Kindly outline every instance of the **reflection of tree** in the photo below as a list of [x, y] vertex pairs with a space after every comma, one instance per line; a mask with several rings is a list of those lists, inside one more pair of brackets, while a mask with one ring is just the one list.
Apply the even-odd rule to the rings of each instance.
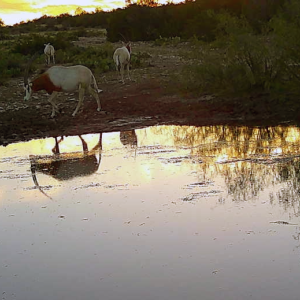
[[300, 154], [299, 150], [300, 144], [300, 130], [296, 127], [286, 127], [282, 126], [274, 127], [247, 127], [225, 126], [205, 126], [201, 127], [185, 126], [161, 126], [153, 128], [153, 133], [161, 135], [165, 138], [172, 139], [176, 147], [189, 148], [191, 152], [191, 157], [196, 161], [202, 162], [197, 165], [199, 177], [199, 181], [207, 180], [208, 178], [212, 179], [219, 175], [223, 177], [227, 186], [228, 193], [237, 201], [250, 199], [257, 196], [265, 187], [283, 183], [284, 187], [274, 195], [270, 195], [270, 201], [272, 201], [272, 197], [276, 196], [279, 201], [285, 205], [296, 203], [299, 198], [300, 186], [300, 165], [299, 158]]
[[300, 214], [299, 207], [300, 185], [300, 158], [295, 158], [293, 159], [285, 160], [276, 166], [277, 174], [276, 181], [280, 183], [285, 183], [285, 188], [281, 189], [276, 195], [283, 207], [288, 207], [292, 206], [299, 216]]

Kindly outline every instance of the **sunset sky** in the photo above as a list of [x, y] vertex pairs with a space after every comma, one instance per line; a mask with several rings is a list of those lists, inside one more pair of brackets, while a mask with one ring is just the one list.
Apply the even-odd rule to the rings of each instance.
[[[59, 15], [63, 13], [67, 13], [74, 14], [77, 7], [81, 7], [88, 12], [93, 12], [97, 7], [102, 9], [106, 11], [125, 6], [125, 0], [0, 0], [0, 17], [5, 25], [13, 25], [22, 21], [26, 21], [35, 19], [40, 17], [44, 15], [54, 16]], [[158, 3], [162, 4], [166, 4], [169, 0], [159, 0]], [[183, 0], [174, 0], [173, 3], [177, 3]]]
[[86, 11], [90, 12], [95, 11], [95, 7], [99, 7], [104, 10], [109, 10], [120, 7], [124, 7], [125, 0], [0, 0], [0, 18], [4, 21], [5, 25], [12, 25], [20, 22], [34, 19], [40, 17], [44, 15], [48, 15], [55, 16], [64, 13], [68, 13], [73, 14], [77, 7], [82, 7]]

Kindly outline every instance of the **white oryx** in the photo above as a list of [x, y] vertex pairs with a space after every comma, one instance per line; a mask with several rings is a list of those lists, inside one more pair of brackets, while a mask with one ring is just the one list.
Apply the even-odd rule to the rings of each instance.
[[116, 70], [120, 73], [121, 77], [121, 80], [124, 84], [124, 69], [126, 66], [127, 70], [128, 79], [131, 80], [130, 78], [130, 74], [129, 70], [130, 66], [131, 48], [131, 43], [129, 42], [122, 47], [116, 49], [113, 55], [113, 59], [116, 67]]
[[[86, 90], [94, 97], [97, 102], [98, 107], [97, 110], [99, 111], [101, 110], [101, 106], [99, 98], [98, 93], [103, 91], [98, 89], [97, 83], [93, 74], [90, 69], [82, 65], [76, 65], [68, 67], [62, 66], [53, 66], [30, 82], [28, 80], [28, 68], [26, 71], [24, 78], [24, 89], [26, 93], [24, 99], [25, 100], [29, 100], [33, 92], [36, 92], [41, 90], [45, 90], [50, 96], [48, 99], [52, 106], [52, 112], [51, 117], [55, 117], [55, 113], [59, 111], [58, 107], [54, 101], [59, 92], [73, 92], [79, 89], [79, 101], [75, 110], [71, 116], [75, 116], [83, 102], [84, 96]], [[94, 85], [94, 89], [92, 88], [92, 84]]]
[[46, 57], [46, 61], [47, 65], [51, 63], [51, 57], [54, 65], [55, 63], [55, 50], [53, 46], [49, 43], [48, 44], [44, 44], [45, 48], [44, 49], [44, 53]]

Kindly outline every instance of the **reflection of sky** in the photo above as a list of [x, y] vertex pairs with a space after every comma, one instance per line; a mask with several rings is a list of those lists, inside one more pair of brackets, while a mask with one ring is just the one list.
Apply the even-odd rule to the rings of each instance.
[[[229, 135], [236, 130], [226, 132], [226, 143], [213, 134], [218, 128], [203, 128], [163, 126], [137, 130], [138, 149], [122, 146], [118, 132], [103, 134], [103, 150], [99, 170], [87, 177], [78, 177], [68, 181], [58, 181], [38, 172], [38, 180], [43, 189], [52, 199], [47, 198], [34, 187], [30, 171], [29, 155], [51, 155], [55, 139], [36, 140], [25, 143], [12, 144], [0, 148], [0, 261], [1, 282], [7, 298], [26, 299], [43, 299], [45, 294], [50, 299], [99, 299], [99, 295], [104, 299], [199, 299], [199, 294], [204, 299], [298, 299], [299, 264], [297, 247], [300, 243], [293, 238], [299, 231], [298, 226], [273, 224], [269, 222], [280, 220], [298, 224], [298, 203], [276, 197], [291, 184], [293, 179], [282, 182], [278, 181], [278, 165], [283, 162], [270, 161], [272, 151], [258, 140], [255, 148], [255, 132], [251, 138], [251, 148], [245, 148], [241, 143], [235, 150], [237, 135]], [[295, 127], [285, 130], [286, 139], [268, 141], [268, 145], [273, 149], [280, 146], [283, 154], [296, 155], [298, 139], [290, 139], [289, 131], [295, 136], [299, 133]], [[80, 151], [81, 143], [79, 137], [66, 137], [61, 144], [61, 152]], [[91, 149], [98, 142], [99, 134], [83, 136]], [[235, 200], [247, 189], [245, 202]], [[240, 161], [241, 157], [247, 159], [258, 158], [262, 161]], [[256, 194], [247, 193], [250, 185], [252, 189]], [[240, 135], [240, 140], [247, 140]]]

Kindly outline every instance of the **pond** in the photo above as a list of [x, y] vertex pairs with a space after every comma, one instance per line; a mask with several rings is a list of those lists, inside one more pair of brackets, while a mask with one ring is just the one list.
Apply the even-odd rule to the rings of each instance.
[[189, 126], [155, 126], [126, 132], [96, 133], [79, 136], [50, 138], [12, 144], [0, 148], [0, 292], [2, 299], [20, 299], [24, 300], [59, 299], [151, 300], [156, 299], [174, 300], [259, 299], [299, 299], [300, 257], [299, 201], [300, 197], [300, 128], [284, 126], [260, 128], [220, 126], [195, 127]]

